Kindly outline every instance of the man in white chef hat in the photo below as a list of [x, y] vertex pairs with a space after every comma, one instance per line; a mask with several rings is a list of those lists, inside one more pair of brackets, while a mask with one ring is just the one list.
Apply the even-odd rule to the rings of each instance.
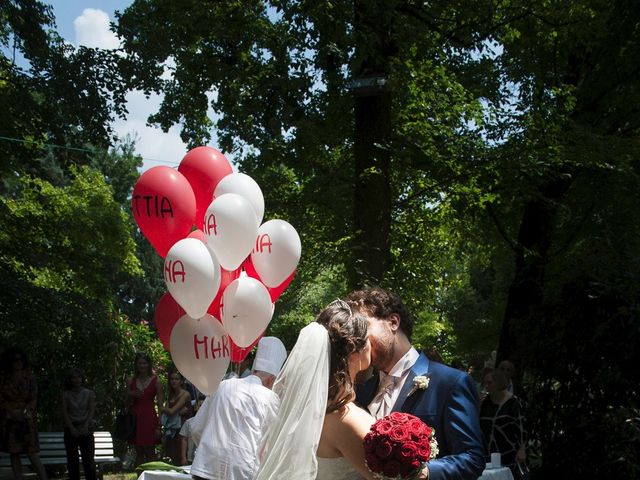
[[259, 465], [258, 450], [262, 434], [277, 415], [279, 404], [279, 398], [271, 389], [276, 377], [285, 361], [287, 356], [284, 344], [276, 337], [263, 337], [259, 342], [252, 370], [252, 374], [243, 378], [231, 378], [222, 382], [215, 393], [207, 399], [195, 419], [195, 424], [202, 426], [200, 438], [190, 472], [194, 479], [221, 480], [251, 480]]

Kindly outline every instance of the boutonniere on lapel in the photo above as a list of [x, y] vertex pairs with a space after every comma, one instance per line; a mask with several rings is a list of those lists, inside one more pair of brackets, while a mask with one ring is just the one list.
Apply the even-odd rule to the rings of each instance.
[[418, 375], [413, 378], [413, 387], [407, 396], [413, 395], [416, 391], [421, 390], [425, 390], [428, 388], [430, 379], [428, 376]]

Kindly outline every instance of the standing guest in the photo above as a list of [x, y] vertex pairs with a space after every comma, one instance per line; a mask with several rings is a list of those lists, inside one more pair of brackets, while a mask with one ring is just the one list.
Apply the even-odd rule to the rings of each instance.
[[160, 442], [160, 426], [155, 406], [159, 409], [163, 404], [163, 396], [162, 389], [158, 387], [158, 379], [154, 373], [150, 356], [142, 351], [135, 354], [134, 365], [134, 376], [127, 381], [127, 396], [126, 401], [130, 411], [136, 417], [136, 429], [135, 436], [128, 442], [135, 446], [136, 457], [135, 465], [156, 460], [155, 445]]
[[[263, 337], [259, 342], [251, 375], [244, 378], [231, 378], [222, 382], [213, 396], [208, 398], [192, 425], [191, 435], [199, 441], [190, 471], [194, 479], [225, 480], [251, 480], [258, 467], [258, 448], [262, 434], [276, 416], [279, 404], [278, 396], [271, 390], [276, 376], [279, 372], [286, 358], [286, 350], [282, 342], [276, 337]], [[202, 422], [202, 415], [206, 413], [206, 422]], [[203, 428], [202, 434], [197, 430]]]
[[501, 454], [501, 461], [502, 465], [509, 467], [516, 478], [516, 470], [517, 464], [526, 462], [525, 443], [525, 434], [523, 408], [519, 399], [507, 390], [507, 379], [500, 369], [485, 373], [483, 379], [484, 387], [488, 394], [480, 406], [480, 422], [488, 452], [497, 452]]
[[163, 442], [164, 452], [171, 460], [173, 465], [180, 465], [182, 460], [181, 455], [181, 439], [179, 432], [184, 422], [193, 415], [193, 409], [190, 394], [184, 388], [184, 378], [176, 369], [169, 373], [168, 379], [169, 383], [168, 397], [165, 404], [161, 410], [161, 422], [164, 429], [163, 434]]
[[526, 401], [526, 397], [519, 383], [514, 380], [515, 370], [515, 366], [513, 362], [509, 360], [502, 360], [498, 365], [498, 369], [503, 373], [506, 379], [507, 383], [507, 391], [518, 397], [522, 401]]
[[81, 452], [84, 475], [87, 480], [96, 480], [96, 469], [94, 459], [95, 444], [93, 432], [95, 405], [95, 393], [84, 386], [85, 380], [83, 372], [77, 368], [72, 368], [68, 373], [65, 379], [64, 386], [65, 390], [62, 396], [62, 415], [64, 423], [64, 440], [69, 478], [71, 480], [80, 480], [79, 450]]
[[183, 466], [191, 464], [195, 450], [196, 445], [192, 438], [191, 429], [192, 421], [193, 423], [195, 417], [191, 417], [184, 422], [180, 429], [178, 436], [180, 444], [179, 446], [180, 450], [180, 458], [179, 465]]
[[480, 377], [480, 381], [478, 385], [479, 393], [479, 397], [480, 405], [488, 395], [484, 382], [484, 379], [487, 374], [492, 373], [495, 369], [489, 366], [486, 366], [482, 369]]
[[238, 370], [240, 378], [244, 378], [252, 374], [252, 370], [251, 368], [252, 364], [252, 360], [248, 355], [240, 364]]
[[20, 454], [27, 454], [33, 468], [41, 480], [47, 480], [47, 475], [39, 456], [40, 449], [38, 439], [35, 416], [37, 399], [37, 385], [35, 377], [32, 373], [26, 353], [17, 347], [7, 348], [3, 354], [0, 377], [0, 430], [1, 434], [0, 443], [1, 450], [9, 453], [12, 470], [14, 479], [23, 479], [22, 468]]
[[[481, 474], [485, 465], [485, 453], [478, 418], [478, 398], [476, 384], [466, 373], [431, 360], [423, 353], [419, 353], [411, 344], [413, 321], [406, 307], [399, 297], [391, 292], [378, 287], [374, 287], [352, 292], [347, 298], [353, 309], [367, 317], [369, 337], [371, 344], [371, 363], [378, 372], [357, 388], [356, 402], [368, 410], [375, 418], [381, 418], [393, 411], [399, 411], [413, 414], [435, 429], [435, 435], [440, 451], [439, 457], [428, 463], [428, 478], [433, 480], [448, 479], [477, 479]], [[416, 376], [419, 381], [414, 385]]]

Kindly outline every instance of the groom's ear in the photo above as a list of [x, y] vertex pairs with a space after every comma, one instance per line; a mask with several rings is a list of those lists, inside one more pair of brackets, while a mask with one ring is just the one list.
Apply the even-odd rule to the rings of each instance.
[[400, 327], [400, 316], [395, 313], [391, 313], [387, 319], [390, 325], [391, 331], [396, 332]]

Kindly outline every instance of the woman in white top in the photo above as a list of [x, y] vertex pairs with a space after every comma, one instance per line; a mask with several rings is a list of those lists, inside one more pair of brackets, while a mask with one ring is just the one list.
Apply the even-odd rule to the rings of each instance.
[[363, 478], [372, 479], [374, 475], [366, 468], [362, 442], [371, 425], [376, 420], [352, 402], [355, 398], [354, 383], [356, 373], [369, 367], [371, 346], [367, 337], [367, 320], [358, 313], [353, 313], [347, 303], [337, 299], [320, 312], [315, 322], [303, 328], [295, 345], [272, 390], [280, 396], [280, 408], [277, 419], [268, 430], [262, 446], [263, 458], [256, 479], [261, 480], [321, 479], [344, 480]]
[[70, 480], [80, 480], [78, 448], [81, 454], [85, 480], [96, 480], [96, 469], [94, 461], [94, 454], [95, 446], [93, 433], [95, 404], [95, 393], [84, 386], [85, 379], [82, 370], [73, 367], [68, 373], [65, 379], [65, 389], [62, 396], [62, 412], [64, 424], [64, 441], [67, 459], [67, 465]]

